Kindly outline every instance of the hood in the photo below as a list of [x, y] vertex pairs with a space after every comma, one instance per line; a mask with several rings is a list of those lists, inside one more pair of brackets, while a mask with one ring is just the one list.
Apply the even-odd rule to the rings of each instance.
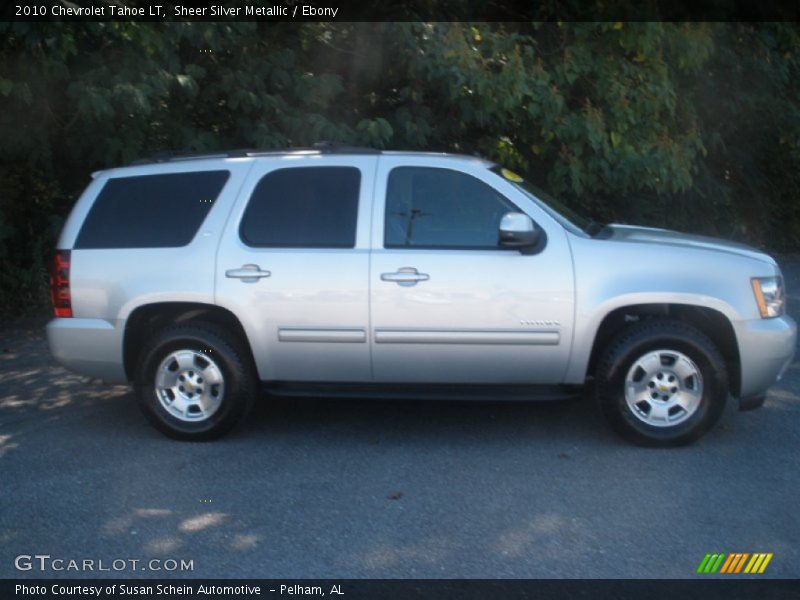
[[776, 264], [773, 258], [762, 252], [745, 244], [733, 241], [698, 235], [687, 234], [671, 230], [615, 224], [611, 224], [606, 227], [604, 232], [597, 236], [606, 239], [625, 242], [648, 243], [687, 248], [697, 248], [724, 252], [763, 261], [772, 264]]

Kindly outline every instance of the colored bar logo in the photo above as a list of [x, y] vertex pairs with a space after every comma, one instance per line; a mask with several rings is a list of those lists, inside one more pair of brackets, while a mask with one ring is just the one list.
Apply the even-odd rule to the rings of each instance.
[[773, 557], [773, 553], [707, 553], [697, 568], [696, 573], [701, 574], [762, 574]]

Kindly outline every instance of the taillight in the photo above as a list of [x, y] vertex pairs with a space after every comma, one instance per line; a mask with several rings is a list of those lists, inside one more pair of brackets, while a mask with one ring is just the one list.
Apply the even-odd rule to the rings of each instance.
[[70, 250], [56, 250], [50, 279], [51, 297], [55, 317], [72, 317], [71, 297], [69, 284], [70, 268]]

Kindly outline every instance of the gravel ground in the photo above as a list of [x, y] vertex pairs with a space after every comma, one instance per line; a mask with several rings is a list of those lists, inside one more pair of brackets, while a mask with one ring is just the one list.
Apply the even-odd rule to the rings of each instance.
[[[436, 578], [691, 577], [706, 552], [774, 552], [766, 576], [800, 578], [798, 498], [800, 494], [800, 364], [794, 363], [761, 410], [740, 414], [730, 404], [719, 426], [694, 446], [672, 450], [644, 449], [627, 445], [608, 430], [591, 402], [504, 404], [295, 400], [261, 404], [245, 426], [217, 443], [203, 444], [170, 442], [146, 424], [128, 387], [110, 386], [64, 371], [48, 355], [41, 319], [15, 323], [0, 330], [0, 577], [98, 576], [104, 573], [18, 572], [13, 561], [20, 554], [50, 554], [52, 558], [143, 561], [112, 576], [165, 576], [140, 568], [151, 559], [192, 560], [193, 570], [167, 574], [176, 577], [341, 578]], [[790, 293], [790, 313], [800, 316], [800, 256], [781, 257]]]

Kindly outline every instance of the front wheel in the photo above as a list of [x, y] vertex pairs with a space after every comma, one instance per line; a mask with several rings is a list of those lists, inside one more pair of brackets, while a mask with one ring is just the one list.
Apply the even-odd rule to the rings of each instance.
[[136, 395], [143, 413], [155, 427], [168, 436], [184, 440], [209, 440], [219, 437], [231, 429], [246, 415], [253, 403], [257, 388], [257, 379], [245, 353], [235, 338], [213, 324], [199, 323], [173, 326], [156, 335], [147, 343], [137, 369], [135, 381]]
[[596, 396], [601, 410], [613, 428], [625, 438], [640, 445], [659, 446], [675, 446], [687, 444], [699, 438], [717, 422], [723, 411], [728, 393], [728, 379], [724, 359], [709, 338], [692, 326], [678, 321], [656, 319], [643, 321], [627, 329], [611, 342], [599, 360], [596, 375]]

